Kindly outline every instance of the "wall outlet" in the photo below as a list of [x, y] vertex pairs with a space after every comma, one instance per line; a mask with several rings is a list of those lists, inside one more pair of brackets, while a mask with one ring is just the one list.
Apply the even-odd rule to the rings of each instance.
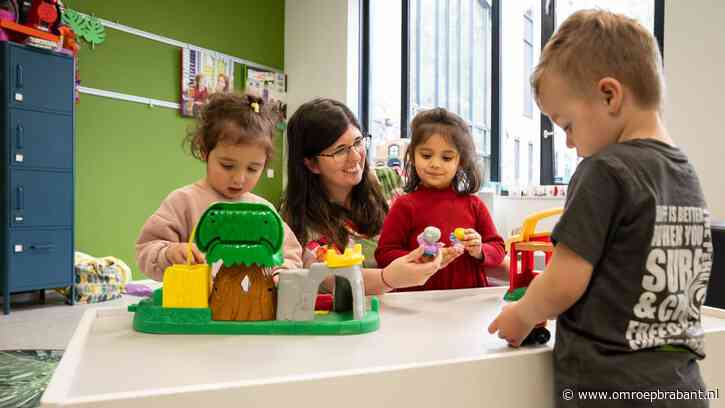
[[267, 177], [270, 178], [274, 178], [274, 169], [267, 169]]

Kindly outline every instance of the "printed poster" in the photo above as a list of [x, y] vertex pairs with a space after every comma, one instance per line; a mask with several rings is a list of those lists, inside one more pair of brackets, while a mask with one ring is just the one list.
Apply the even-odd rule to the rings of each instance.
[[262, 98], [266, 104], [271, 105], [272, 111], [280, 115], [281, 120], [286, 120], [287, 115], [286, 92], [286, 75], [282, 73], [271, 72], [248, 68], [247, 73], [246, 91]]
[[233, 90], [234, 63], [232, 59], [216, 53], [184, 48], [182, 52], [182, 86], [181, 115], [186, 116], [198, 116], [202, 107], [207, 101], [210, 95], [216, 92], [229, 92]]

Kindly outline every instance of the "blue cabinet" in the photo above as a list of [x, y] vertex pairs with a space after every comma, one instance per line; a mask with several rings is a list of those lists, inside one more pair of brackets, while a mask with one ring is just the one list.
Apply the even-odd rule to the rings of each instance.
[[73, 144], [68, 142], [66, 135], [73, 133], [73, 117], [29, 110], [10, 109], [8, 113], [8, 124], [7, 129], [10, 143], [10, 147], [8, 159], [14, 168], [42, 168], [72, 170], [73, 162], [68, 159], [73, 157]]
[[10, 58], [3, 65], [7, 73], [7, 87], [6, 94], [10, 103], [10, 108], [36, 108], [73, 114], [74, 80], [74, 68], [72, 58], [68, 56], [6, 42], [9, 52], [5, 55]]
[[14, 290], [35, 290], [41, 288], [69, 286], [68, 267], [58, 267], [62, 265], [70, 265], [73, 261], [73, 252], [72, 231], [68, 229], [31, 229], [29, 230], [14, 230], [10, 232], [11, 253], [9, 271], [9, 277], [13, 284]]
[[74, 199], [74, 62], [70, 56], [4, 41], [0, 46], [0, 130], [2, 135], [0, 146], [0, 190], [4, 196], [0, 206], [0, 244], [0, 285], [5, 315], [10, 311], [10, 293], [68, 286], [73, 285]]

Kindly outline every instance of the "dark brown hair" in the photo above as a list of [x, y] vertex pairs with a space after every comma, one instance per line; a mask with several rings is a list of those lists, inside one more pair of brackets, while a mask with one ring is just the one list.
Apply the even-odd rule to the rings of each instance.
[[419, 112], [414, 118], [411, 124], [411, 140], [405, 155], [405, 171], [407, 179], [403, 190], [409, 193], [415, 191], [422, 182], [416, 171], [414, 160], [416, 147], [426, 142], [432, 135], [437, 134], [444, 138], [455, 147], [460, 156], [459, 168], [451, 184], [455, 192], [462, 194], [476, 193], [480, 189], [482, 182], [481, 173], [476, 161], [475, 152], [475, 146], [467, 123], [457, 115], [441, 107]]
[[352, 126], [361, 129], [360, 124], [347, 106], [340, 102], [325, 98], [319, 98], [308, 102], [299, 107], [289, 120], [287, 131], [288, 161], [288, 183], [282, 199], [281, 212], [283, 217], [303, 245], [308, 241], [308, 231], [314, 231], [329, 238], [338, 248], [343, 249], [348, 245], [349, 235], [343, 220], [348, 219], [354, 223], [359, 233], [371, 236], [377, 235], [381, 230], [384, 218], [388, 210], [388, 206], [381, 192], [380, 186], [376, 179], [372, 176], [368, 161], [365, 162], [361, 181], [351, 190], [351, 206], [350, 210], [331, 202], [319, 175], [311, 172], [304, 163], [305, 159], [318, 160], [317, 155], [333, 144]]
[[262, 99], [250, 94], [240, 95], [232, 93], [214, 93], [209, 98], [208, 102], [202, 109], [200, 116], [195, 124], [187, 133], [184, 143], [189, 149], [191, 155], [200, 160], [205, 161], [209, 153], [221, 142], [231, 144], [258, 145], [264, 147], [266, 154], [266, 164], [269, 164], [274, 152], [273, 139], [276, 119]]
[[655, 39], [649, 31], [634, 19], [604, 10], [581, 10], [568, 17], [542, 50], [540, 60], [531, 77], [532, 88], [538, 101], [540, 94], [542, 78], [550, 71], [561, 75], [572, 85], [572, 89], [581, 95], [589, 95], [601, 78], [612, 77], [631, 90], [635, 100], [644, 108], [662, 109], [664, 95], [664, 80], [661, 55]]

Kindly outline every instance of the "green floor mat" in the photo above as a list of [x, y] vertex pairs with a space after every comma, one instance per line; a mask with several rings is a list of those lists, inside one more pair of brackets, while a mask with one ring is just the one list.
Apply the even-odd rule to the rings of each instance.
[[63, 350], [19, 350], [17, 351], [0, 351], [0, 408], [29, 408], [38, 407], [43, 393], [51, 377], [63, 354]]

